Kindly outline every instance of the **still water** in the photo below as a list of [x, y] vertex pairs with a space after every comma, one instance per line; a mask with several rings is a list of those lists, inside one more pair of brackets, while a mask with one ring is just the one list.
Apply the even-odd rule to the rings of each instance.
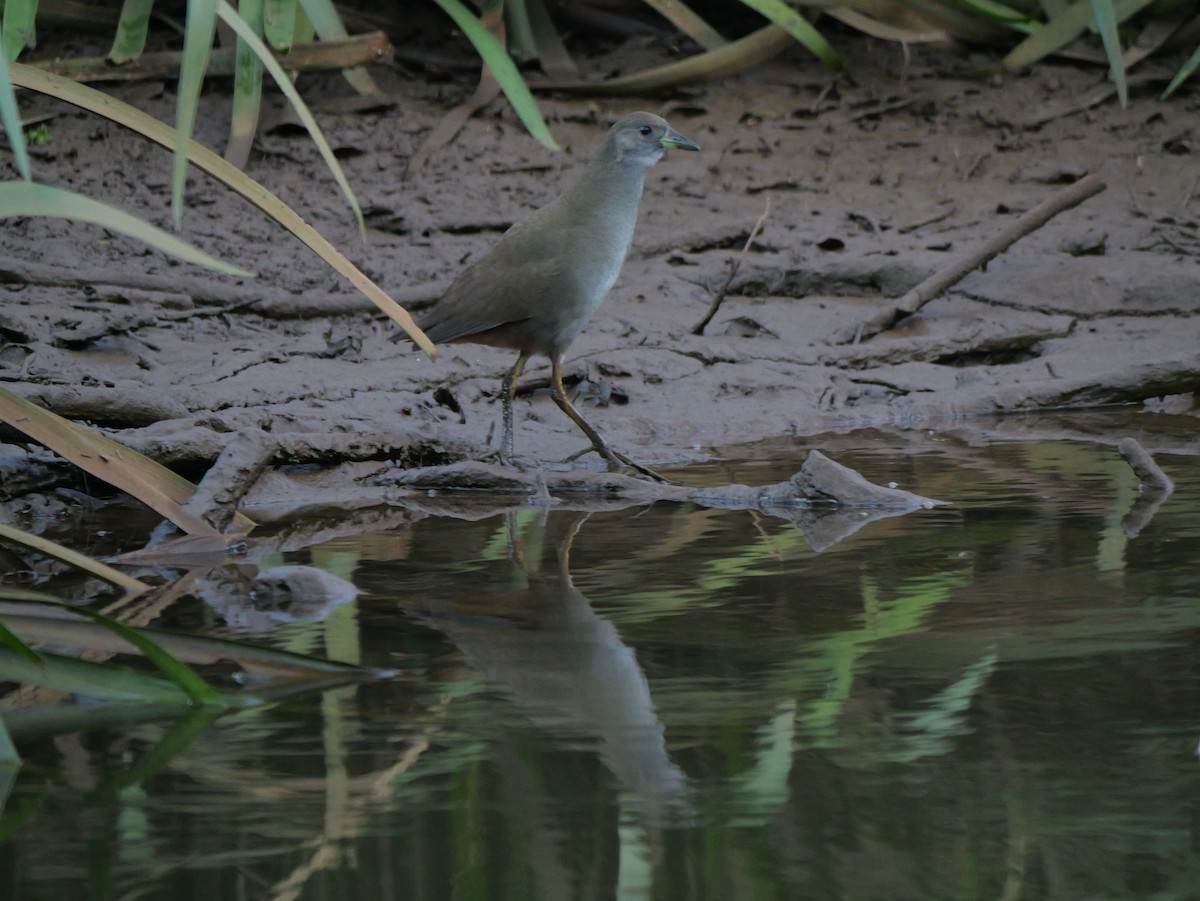
[[[1043, 899], [1200, 899], [1200, 459], [1159, 454], [1177, 489], [1156, 511], [1136, 510], [1138, 482], [1110, 446], [1068, 441], [968, 445], [934, 435], [901, 449], [881, 434], [831, 454], [871, 479], [951, 502], [948, 506], [873, 522], [816, 552], [799, 525], [762, 514], [671, 505], [589, 513], [530, 508], [467, 520], [435, 516], [324, 543], [275, 562], [312, 563], [355, 583], [358, 597], [307, 622], [240, 619], [185, 598], [177, 623], [399, 672], [395, 679], [303, 694], [277, 706], [20, 742], [24, 766], [0, 820], [0, 899], [317, 899]], [[798, 468], [803, 452], [778, 446], [768, 459], [708, 465], [684, 473], [692, 483], [777, 482]]]

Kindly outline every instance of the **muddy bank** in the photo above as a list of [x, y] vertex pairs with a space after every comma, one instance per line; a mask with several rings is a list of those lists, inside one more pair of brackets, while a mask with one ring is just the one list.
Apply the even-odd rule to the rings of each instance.
[[[666, 98], [627, 100], [545, 98], [543, 109], [568, 153], [552, 155], [526, 136], [503, 104], [493, 104], [413, 178], [401, 177], [408, 160], [444, 110], [471, 91], [470, 78], [442, 86], [379, 71], [396, 107], [345, 112], [348, 89], [334, 76], [301, 81], [367, 210], [370, 234], [364, 246], [307, 140], [287, 131], [265, 134], [248, 170], [298, 209], [396, 297], [418, 310], [515, 220], [556, 195], [593, 151], [610, 120], [629, 109], [653, 108], [702, 145], [701, 153], [668, 155], [650, 174], [633, 253], [609, 299], [568, 353], [566, 369], [585, 415], [620, 449], [656, 467], [686, 464], [739, 442], [866, 428], [942, 428], [992, 414], [1145, 401], [1195, 423], [1193, 393], [1200, 385], [1200, 203], [1188, 132], [1199, 104], [1187, 95], [1164, 105], [1143, 96], [1124, 111], [1113, 105], [1033, 126], [1045, 108], [1094, 84], [1098, 71], [1046, 65], [1029, 76], [986, 85], [950, 77], [919, 50], [903, 72], [899, 50], [856, 38], [848, 49], [855, 78], [836, 84], [798, 52], [741, 77]], [[498, 386], [512, 354], [468, 345], [448, 346], [436, 364], [390, 339], [396, 331], [300, 245], [220, 187], [197, 176], [184, 232], [189, 240], [260, 274], [244, 283], [179, 266], [94, 228], [53, 220], [13, 220], [0, 237], [0, 383], [68, 417], [89, 420], [154, 458], [198, 472], [242, 429], [263, 430], [277, 442], [281, 462], [393, 458], [417, 464], [481, 457], [495, 446]], [[42, 99], [26, 98], [26, 114], [53, 112], [51, 144], [37, 150], [37, 174], [167, 224], [168, 157], [121, 130]], [[885, 303], [990, 238], [1022, 213], [1089, 171], [1102, 173], [1109, 189], [1045, 225], [896, 328], [856, 344], [846, 342]], [[531, 463], [558, 461], [586, 444], [542, 389], [550, 367], [536, 360], [515, 409], [517, 454]], [[769, 200], [771, 210], [705, 336], [691, 334]], [[162, 118], [173, 115], [174, 98], [155, 85], [133, 85], [115, 91]], [[219, 86], [207, 96], [203, 140], [219, 147], [227, 100]], [[77, 287], [78, 271], [99, 273], [107, 285]]]

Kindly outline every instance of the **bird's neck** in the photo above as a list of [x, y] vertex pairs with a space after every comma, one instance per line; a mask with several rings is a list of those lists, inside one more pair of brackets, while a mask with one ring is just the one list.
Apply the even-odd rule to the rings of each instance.
[[598, 210], [627, 210], [635, 213], [642, 195], [646, 170], [645, 166], [618, 158], [612, 148], [606, 147], [597, 157], [593, 159], [581, 174], [578, 185], [578, 192], [590, 206]]

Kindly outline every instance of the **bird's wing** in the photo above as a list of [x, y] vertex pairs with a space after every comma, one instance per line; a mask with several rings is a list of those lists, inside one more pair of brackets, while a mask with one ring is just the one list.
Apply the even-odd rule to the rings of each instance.
[[470, 265], [461, 273], [421, 324], [431, 340], [444, 342], [473, 335], [530, 318], [547, 304], [555, 302], [554, 291], [569, 281], [571, 258], [566, 249], [570, 243], [571, 223], [557, 223], [552, 204], [511, 228], [486, 255]]

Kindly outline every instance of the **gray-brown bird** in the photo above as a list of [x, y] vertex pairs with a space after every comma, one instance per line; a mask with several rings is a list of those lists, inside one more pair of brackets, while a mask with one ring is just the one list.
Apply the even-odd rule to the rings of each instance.
[[699, 150], [698, 145], [671, 128], [663, 118], [646, 112], [634, 112], [612, 126], [600, 150], [569, 190], [508, 230], [488, 253], [465, 269], [419, 325], [435, 343], [468, 342], [515, 349], [519, 356], [502, 384], [503, 433], [500, 457], [511, 466], [513, 450], [512, 403], [519, 378], [529, 357], [540, 353], [551, 361], [551, 388], [554, 401], [590, 439], [593, 449], [613, 465], [623, 464], [658, 479], [659, 475], [611, 449], [603, 437], [579, 414], [565, 393], [561, 371], [563, 355], [606, 296], [618, 276], [629, 249], [636, 224], [645, 175], [668, 148]]

